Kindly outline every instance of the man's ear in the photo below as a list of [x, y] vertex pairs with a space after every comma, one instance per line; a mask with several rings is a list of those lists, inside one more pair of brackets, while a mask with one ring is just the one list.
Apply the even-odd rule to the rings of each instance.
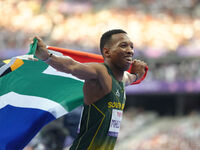
[[106, 58], [110, 57], [110, 49], [104, 47], [103, 50], [104, 57], [108, 57]]

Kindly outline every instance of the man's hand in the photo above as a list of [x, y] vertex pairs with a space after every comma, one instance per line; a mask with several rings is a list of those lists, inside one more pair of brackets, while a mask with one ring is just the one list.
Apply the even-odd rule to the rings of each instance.
[[36, 36], [34, 36], [31, 40], [31, 42], [32, 44], [35, 37], [38, 41], [36, 50], [35, 55], [37, 57], [41, 60], [43, 60], [43, 61], [48, 59], [49, 55], [48, 50], [46, 47], [46, 45], [40, 37]]
[[143, 76], [145, 72], [145, 67], [148, 65], [143, 61], [139, 60], [135, 59], [134, 61], [133, 59], [131, 71], [130, 73], [133, 74], [137, 74], [138, 78], [139, 79], [143, 77], [141, 76]]

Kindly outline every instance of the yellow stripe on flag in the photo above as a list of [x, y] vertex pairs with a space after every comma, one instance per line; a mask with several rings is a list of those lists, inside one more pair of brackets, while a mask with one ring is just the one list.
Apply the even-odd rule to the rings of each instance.
[[15, 70], [24, 64], [23, 60], [17, 58], [15, 61], [10, 67], [13, 72]]
[[9, 63], [11, 59], [6, 59], [8, 60], [3, 60], [4, 63], [8, 64]]

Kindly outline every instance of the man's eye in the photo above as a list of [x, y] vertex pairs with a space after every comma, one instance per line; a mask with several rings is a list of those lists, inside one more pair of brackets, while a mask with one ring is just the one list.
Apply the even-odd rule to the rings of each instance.
[[134, 46], [133, 45], [129, 46], [132, 48], [130, 49], [134, 49]]
[[124, 48], [128, 45], [124, 44], [120, 46], [122, 47], [123, 48]]

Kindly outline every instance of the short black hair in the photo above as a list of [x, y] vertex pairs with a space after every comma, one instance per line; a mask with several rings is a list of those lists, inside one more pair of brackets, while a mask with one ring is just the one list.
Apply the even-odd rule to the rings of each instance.
[[100, 48], [102, 56], [103, 54], [103, 50], [104, 46], [108, 43], [111, 38], [113, 34], [123, 33], [127, 34], [128, 33], [121, 29], [112, 29], [114, 30], [110, 30], [104, 33], [101, 38], [100, 41]]

